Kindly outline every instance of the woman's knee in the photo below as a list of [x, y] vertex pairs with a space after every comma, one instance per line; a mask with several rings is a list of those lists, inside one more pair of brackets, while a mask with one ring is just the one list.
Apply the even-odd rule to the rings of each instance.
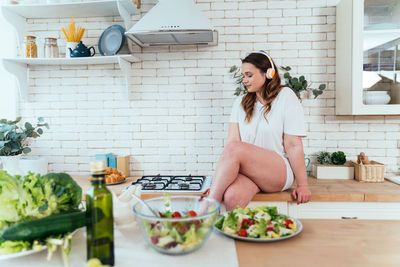
[[222, 158], [237, 159], [239, 158], [241, 149], [242, 147], [242, 142], [240, 141], [232, 141], [225, 145], [223, 152], [221, 156]]
[[247, 204], [243, 198], [240, 193], [240, 188], [239, 188], [235, 186], [229, 186], [226, 190], [223, 197], [225, 205], [227, 210], [231, 210], [235, 208], [238, 206], [244, 208]]

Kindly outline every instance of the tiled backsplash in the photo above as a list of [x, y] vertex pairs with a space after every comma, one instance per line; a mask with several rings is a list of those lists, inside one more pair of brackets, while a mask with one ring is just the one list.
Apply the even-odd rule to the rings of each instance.
[[[239, 59], [251, 51], [261, 49], [268, 50], [278, 65], [291, 65], [294, 74], [302, 74], [317, 87], [320, 82], [328, 85], [323, 95], [314, 100], [310, 95], [303, 98], [308, 135], [304, 140], [305, 153], [314, 160], [317, 152], [324, 150], [345, 152], [349, 159], [356, 159], [356, 155], [363, 151], [372, 159], [387, 164], [387, 175], [399, 173], [400, 153], [400, 116], [335, 116], [335, 6], [337, 1], [324, 0], [252, 1], [224, 1], [196, 0], [198, 6], [204, 11], [219, 34], [219, 46], [182, 46], [135, 48], [135, 54], [142, 62], [132, 64], [130, 94], [129, 100], [121, 91], [123, 77], [117, 65], [59, 66], [38, 66], [31, 68], [29, 96], [32, 101], [20, 103], [20, 112], [25, 119], [31, 120], [39, 116], [45, 117], [51, 127], [43, 136], [33, 141], [31, 154], [48, 157], [51, 171], [64, 171], [74, 174], [88, 174], [89, 163], [97, 153], [111, 152], [122, 155], [131, 154], [131, 169], [134, 176], [158, 173], [186, 173], [211, 175], [224, 145], [235, 87], [228, 71], [231, 66], [241, 64]], [[77, 23], [87, 28], [83, 40], [88, 45], [97, 45], [98, 38], [104, 29], [113, 24], [122, 24], [117, 17], [100, 17], [96, 18], [75, 18]], [[55, 36], [62, 39], [59, 29], [69, 23], [69, 19], [35, 19], [28, 22], [28, 31], [40, 36]], [[157, 2], [144, 0], [142, 14], [131, 17], [134, 23]], [[64, 51], [65, 42], [59, 39], [60, 51]]]

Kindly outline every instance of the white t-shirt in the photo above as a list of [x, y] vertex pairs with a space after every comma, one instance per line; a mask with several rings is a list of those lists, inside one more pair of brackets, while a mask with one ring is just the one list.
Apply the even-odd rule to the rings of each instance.
[[267, 115], [268, 123], [265, 119], [263, 114], [264, 112], [263, 105], [258, 101], [256, 101], [252, 119], [249, 123], [245, 121], [246, 114], [241, 105], [241, 103], [243, 96], [237, 98], [234, 102], [230, 119], [230, 123], [238, 123], [240, 135], [242, 141], [248, 143], [276, 152], [287, 159], [283, 144], [283, 133], [299, 136], [306, 136], [304, 117], [304, 112], [301, 104], [295, 93], [289, 87], [285, 87], [284, 86], [271, 104], [271, 109]]

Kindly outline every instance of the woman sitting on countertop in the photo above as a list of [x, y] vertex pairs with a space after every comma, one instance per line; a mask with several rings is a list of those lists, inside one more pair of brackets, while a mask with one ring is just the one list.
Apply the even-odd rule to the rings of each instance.
[[245, 207], [259, 191], [266, 192], [277, 192], [286, 190], [292, 186], [295, 177], [297, 186], [292, 193], [298, 204], [309, 202], [311, 195], [307, 182], [303, 148], [301, 137], [306, 136], [304, 120], [303, 109], [296, 94], [291, 88], [283, 86], [276, 67], [268, 54], [263, 51], [251, 53], [242, 60], [242, 68], [243, 82], [249, 92], [245, 95], [237, 98], [234, 102], [230, 119], [230, 123], [226, 145], [219, 159], [208, 196], [220, 202], [224, 200], [227, 210], [231, 210], [237, 206]]

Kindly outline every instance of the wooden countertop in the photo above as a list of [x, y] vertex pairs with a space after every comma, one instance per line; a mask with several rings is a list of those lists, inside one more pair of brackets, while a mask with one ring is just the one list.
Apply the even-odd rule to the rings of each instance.
[[235, 242], [240, 267], [249, 266], [255, 267], [268, 266], [297, 266], [295, 267], [325, 266], [400, 266], [400, 257], [399, 248], [400, 240], [399, 221], [363, 220], [325, 220], [305, 219], [300, 221], [303, 223], [303, 231], [297, 236], [280, 242], [262, 243], [255, 243], [239, 241]]
[[[237, 256], [240, 267], [288, 266], [307, 267], [315, 266], [400, 266], [400, 257], [399, 248], [400, 240], [399, 221], [390, 220], [350, 220], [302, 219], [303, 231], [297, 236], [280, 242], [258, 243], [235, 241]], [[309, 183], [313, 196], [312, 201], [400, 201], [400, 186], [387, 181], [377, 184], [367, 184], [346, 180], [318, 180], [310, 178]], [[252, 201], [292, 201], [290, 194], [291, 190], [285, 192], [270, 194], [257, 194]], [[126, 182], [122, 184], [109, 186], [112, 191], [118, 194], [132, 182], [134, 178], [127, 178]], [[91, 187], [86, 176], [74, 176], [85, 192]], [[156, 194], [142, 194], [143, 198], [152, 197]]]
[[[387, 180], [381, 183], [369, 183], [359, 182], [355, 180], [318, 179], [311, 177], [308, 180], [309, 187], [312, 193], [311, 201], [316, 202], [400, 202], [400, 185], [394, 183]], [[265, 193], [257, 194], [253, 199], [253, 201], [294, 201], [290, 195], [295, 186], [291, 186], [293, 187], [283, 192], [266, 194]]]
[[[308, 179], [309, 187], [312, 193], [311, 201], [316, 202], [400, 202], [400, 185], [391, 182], [386, 180], [382, 183], [365, 183], [354, 180], [322, 180], [311, 177]], [[255, 196], [252, 201], [293, 201], [291, 194], [293, 187], [283, 192], [275, 193], [260, 193]], [[137, 178], [128, 177], [125, 183], [114, 185], [110, 185], [109, 189], [118, 195]], [[88, 181], [88, 176], [74, 176], [74, 179], [76, 179], [82, 187], [84, 193], [90, 188], [90, 184]], [[146, 193], [142, 192], [142, 198], [148, 198], [161, 195], [161, 193]]]

